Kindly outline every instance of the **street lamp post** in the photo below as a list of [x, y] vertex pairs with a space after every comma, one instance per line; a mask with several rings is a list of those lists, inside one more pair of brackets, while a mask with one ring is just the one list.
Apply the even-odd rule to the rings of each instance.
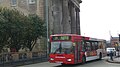
[[47, 35], [46, 33], [47, 37], [47, 57], [48, 59], [49, 52], [49, 48], [48, 39], [49, 41], [48, 32], [48, 0], [45, 0], [45, 18], [47, 30]]
[[119, 42], [117, 47], [118, 51], [118, 56], [119, 58], [120, 46], [120, 34], [118, 34], [119, 38]]

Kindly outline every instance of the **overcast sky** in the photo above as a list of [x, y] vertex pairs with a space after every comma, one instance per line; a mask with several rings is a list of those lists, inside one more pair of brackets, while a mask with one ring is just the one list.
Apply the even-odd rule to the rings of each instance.
[[110, 34], [114, 37], [118, 36], [118, 33], [120, 33], [120, 0], [82, 0], [82, 3], [80, 5], [80, 17], [81, 29], [81, 33], [82, 35], [91, 37], [96, 38], [104, 39], [109, 40], [110, 38]]

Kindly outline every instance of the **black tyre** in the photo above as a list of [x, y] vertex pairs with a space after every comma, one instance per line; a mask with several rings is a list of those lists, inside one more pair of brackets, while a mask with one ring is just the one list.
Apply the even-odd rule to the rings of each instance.
[[82, 57], [82, 64], [85, 64], [86, 62], [86, 57], [84, 57], [86, 56]]
[[103, 59], [102, 58], [102, 53], [100, 53], [99, 56], [99, 60]]
[[61, 63], [62, 66], [65, 66], [67, 64]]

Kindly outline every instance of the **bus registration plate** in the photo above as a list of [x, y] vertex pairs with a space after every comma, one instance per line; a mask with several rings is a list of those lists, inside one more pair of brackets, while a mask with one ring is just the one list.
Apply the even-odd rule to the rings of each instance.
[[58, 63], [62, 63], [64, 62], [58, 61], [55, 62]]

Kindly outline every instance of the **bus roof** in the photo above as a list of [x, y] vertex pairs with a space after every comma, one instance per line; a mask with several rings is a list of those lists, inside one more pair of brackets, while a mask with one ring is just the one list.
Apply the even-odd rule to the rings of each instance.
[[90, 40], [97, 41], [106, 41], [104, 39], [100, 39], [94, 38], [90, 38]]
[[50, 35], [53, 36], [77, 36], [77, 34], [53, 34], [55, 35]]
[[85, 38], [85, 40], [88, 39], [86, 40], [97, 41], [104, 41], [104, 39], [100, 39], [88, 37], [75, 34], [56, 34], [52, 35], [49, 36], [79, 36]]
[[89, 37], [83, 36], [75, 34], [55, 34], [53, 35], [49, 35], [52, 36], [78, 36], [86, 38], [91, 38]]
[[51, 37], [54, 36], [72, 36], [75, 37], [73, 36], [77, 37], [76, 36], [86, 39], [84, 40], [89, 40], [90, 37], [87, 37], [75, 34], [53, 34], [55, 35], [50, 35]]

